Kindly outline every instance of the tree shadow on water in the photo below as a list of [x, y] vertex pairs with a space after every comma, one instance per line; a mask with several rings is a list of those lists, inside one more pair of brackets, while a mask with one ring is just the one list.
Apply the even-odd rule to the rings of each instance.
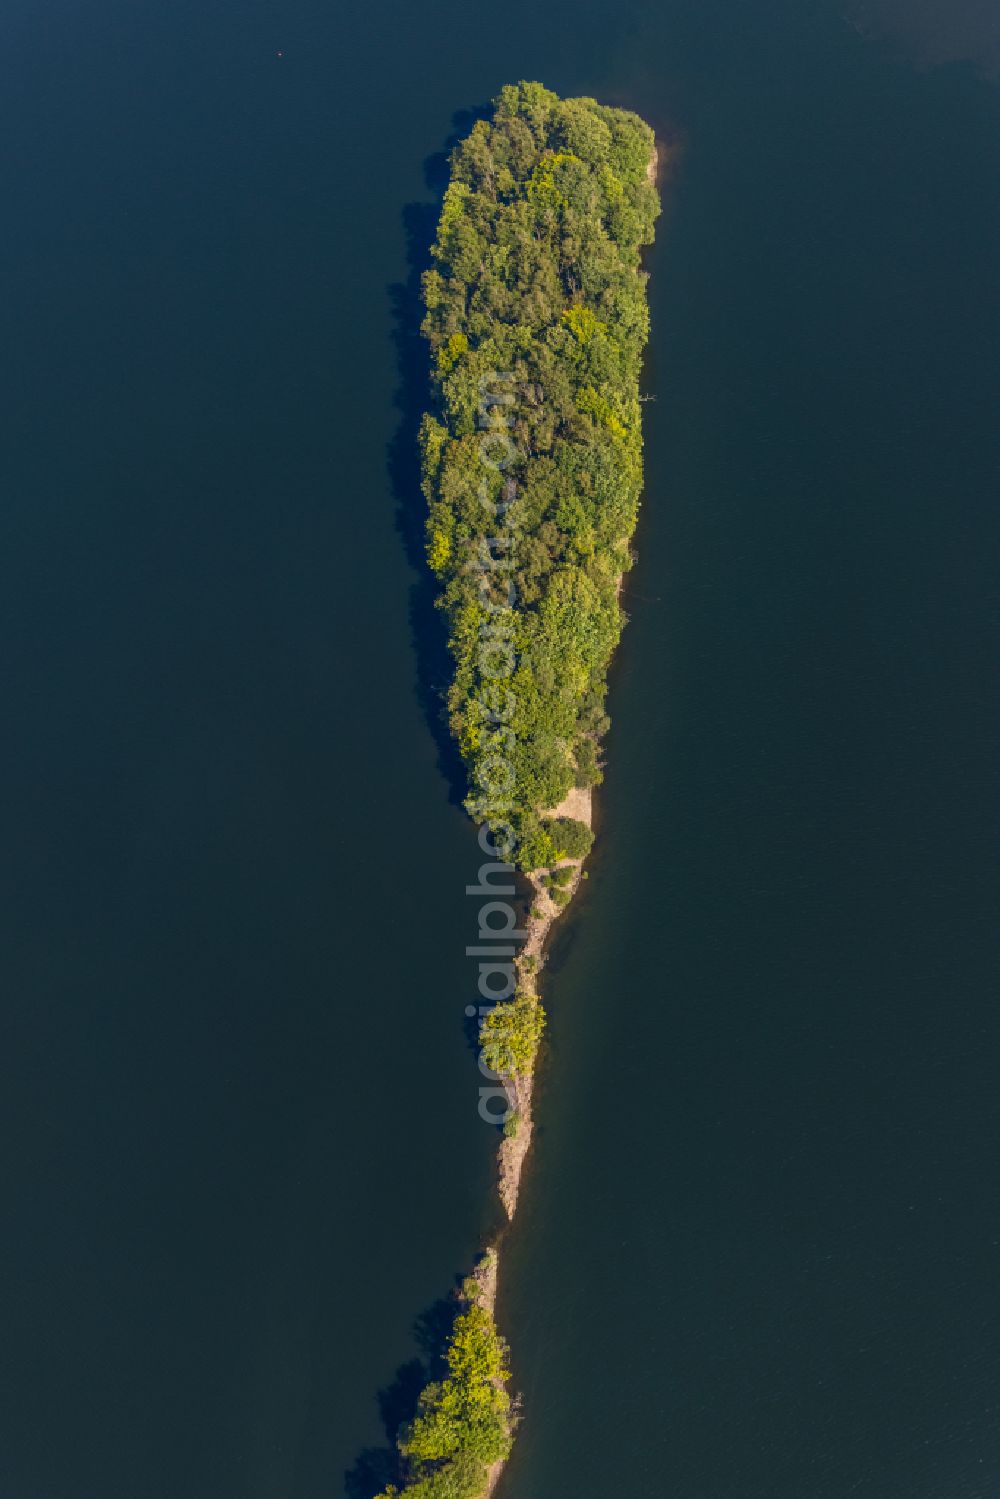
[[377, 1398], [381, 1419], [386, 1435], [386, 1446], [363, 1450], [352, 1468], [345, 1476], [345, 1492], [348, 1499], [370, 1499], [400, 1478], [398, 1456], [395, 1444], [399, 1429], [415, 1416], [420, 1392], [427, 1380], [427, 1371], [421, 1359], [414, 1359], [400, 1367], [390, 1385], [378, 1392]]
[[407, 204], [402, 212], [406, 251], [406, 280], [388, 286], [399, 380], [394, 401], [400, 418], [388, 452], [388, 471], [396, 506], [396, 523], [408, 558], [418, 575], [411, 588], [409, 614], [416, 656], [418, 699], [435, 742], [439, 766], [447, 781], [451, 803], [460, 804], [466, 792], [464, 768], [447, 726], [444, 697], [451, 674], [444, 619], [435, 606], [436, 584], [426, 565], [424, 546], [425, 503], [421, 490], [417, 440], [420, 422], [431, 401], [428, 348], [420, 332], [422, 318], [421, 277], [431, 265], [430, 247], [435, 235], [441, 200], [447, 184], [451, 151], [477, 121], [491, 113], [485, 106], [458, 112], [452, 118], [452, 131], [443, 148], [423, 162], [424, 178], [433, 200]]
[[400, 1431], [416, 1414], [420, 1393], [428, 1383], [442, 1378], [446, 1370], [445, 1353], [459, 1307], [455, 1296], [440, 1299], [418, 1316], [412, 1332], [422, 1356], [408, 1361], [398, 1369], [391, 1383], [377, 1393], [379, 1412], [386, 1439], [386, 1446], [364, 1449], [344, 1477], [345, 1499], [372, 1499], [391, 1483], [400, 1483], [402, 1477], [396, 1443]]

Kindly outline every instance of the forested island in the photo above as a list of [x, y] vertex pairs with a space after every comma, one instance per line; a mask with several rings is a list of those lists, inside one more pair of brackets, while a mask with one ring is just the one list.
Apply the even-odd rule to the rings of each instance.
[[[425, 286], [425, 334], [432, 350], [435, 409], [424, 420], [421, 435], [424, 492], [428, 502], [428, 560], [441, 585], [455, 672], [448, 703], [452, 729], [468, 768], [470, 812], [513, 824], [517, 863], [527, 871], [589, 848], [587, 830], [547, 817], [573, 787], [599, 783], [599, 744], [608, 722], [605, 714], [606, 670], [623, 626], [617, 592], [636, 522], [642, 479], [639, 374], [649, 322], [639, 250], [652, 239], [659, 199], [649, 170], [654, 151], [653, 131], [635, 115], [584, 99], [562, 100], [536, 83], [503, 89], [490, 122], [480, 121], [456, 149]], [[505, 713], [480, 641], [509, 603], [514, 661]], [[492, 813], [493, 761], [500, 732], [513, 769], [509, 812]], [[502, 434], [502, 442], [483, 442], [483, 428]], [[505, 546], [490, 545], [505, 531]]]
[[[651, 242], [659, 208], [654, 133], [637, 115], [584, 98], [564, 100], [535, 82], [503, 88], [489, 120], [479, 120], [451, 154], [451, 173], [423, 286], [426, 336], [432, 356], [432, 402], [419, 431], [429, 564], [439, 583], [453, 667], [446, 712], [468, 773], [467, 810], [481, 824], [480, 841], [504, 871], [519, 867], [532, 880], [533, 902], [511, 992], [481, 1012], [481, 1056], [511, 1101], [499, 1157], [500, 1195], [511, 1217], [530, 1133], [532, 1076], [545, 1016], [535, 987], [550, 924], [571, 899], [591, 844], [590, 792], [601, 779], [607, 669], [622, 630], [621, 581], [629, 565], [642, 485], [640, 369], [649, 323], [640, 251]], [[442, 1376], [424, 1388], [415, 1417], [398, 1435], [400, 1478], [377, 1499], [480, 1499], [489, 1493], [510, 1450], [513, 1423], [506, 1348], [493, 1320], [498, 1252], [494, 1245], [463, 1289]]]

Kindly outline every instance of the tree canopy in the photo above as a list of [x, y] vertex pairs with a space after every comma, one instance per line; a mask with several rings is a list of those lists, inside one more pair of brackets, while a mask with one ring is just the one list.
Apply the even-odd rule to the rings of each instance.
[[497, 1333], [492, 1313], [482, 1302], [474, 1279], [465, 1285], [464, 1305], [455, 1322], [446, 1353], [447, 1373], [443, 1379], [427, 1385], [422, 1391], [416, 1416], [400, 1434], [397, 1442], [407, 1475], [401, 1489], [392, 1484], [376, 1499], [478, 1499], [485, 1491], [489, 1466], [507, 1456], [511, 1445], [511, 1401], [505, 1385], [509, 1375], [506, 1345]]
[[482, 1021], [480, 1029], [480, 1040], [483, 1061], [490, 1070], [502, 1077], [511, 1078], [530, 1075], [545, 1025], [545, 1012], [536, 995], [525, 989], [519, 989], [512, 1000], [498, 1003], [491, 1008]]
[[564, 100], [535, 82], [504, 87], [488, 120], [479, 120], [452, 153], [450, 178], [424, 283], [424, 332], [431, 349], [433, 402], [420, 431], [428, 563], [438, 579], [453, 663], [448, 715], [468, 771], [470, 813], [513, 832], [519, 866], [532, 870], [587, 851], [587, 836], [545, 815], [574, 787], [599, 782], [607, 667], [622, 630], [618, 581], [628, 566], [642, 483], [639, 375], [649, 325], [640, 249], [651, 241], [660, 202], [649, 171], [654, 133], [638, 116], [585, 98]]

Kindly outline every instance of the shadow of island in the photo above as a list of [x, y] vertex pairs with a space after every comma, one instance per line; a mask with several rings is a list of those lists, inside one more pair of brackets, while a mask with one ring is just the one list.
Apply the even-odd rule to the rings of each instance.
[[450, 153], [477, 120], [490, 117], [489, 106], [483, 105], [455, 113], [451, 133], [442, 149], [424, 160], [424, 179], [433, 199], [405, 205], [402, 216], [406, 250], [406, 279], [388, 286], [392, 315], [392, 337], [396, 349], [398, 381], [394, 402], [400, 419], [388, 451], [388, 472], [396, 509], [396, 525], [416, 577], [410, 590], [409, 619], [416, 657], [418, 699], [435, 742], [439, 769], [446, 778], [450, 803], [460, 806], [466, 793], [464, 767], [446, 721], [445, 695], [451, 674], [444, 619], [435, 605], [437, 586], [427, 566], [424, 547], [425, 504], [421, 490], [418, 440], [419, 424], [428, 407], [430, 386], [428, 349], [420, 330], [423, 314], [421, 285], [423, 273], [432, 266], [430, 249], [435, 236], [441, 201], [448, 181]]

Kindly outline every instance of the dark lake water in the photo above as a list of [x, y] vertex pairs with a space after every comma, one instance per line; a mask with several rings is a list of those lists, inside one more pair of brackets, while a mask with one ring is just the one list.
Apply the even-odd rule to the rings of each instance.
[[1000, 89], [970, 63], [936, 67], [819, 0], [667, 0], [663, 5], [315, 6], [11, 2], [1, 23], [3, 444], [0, 450], [0, 687], [3, 705], [2, 1188], [0, 1492], [19, 1499], [342, 1499], [347, 1471], [383, 1439], [377, 1395], [419, 1351], [413, 1320], [447, 1291], [490, 1221], [490, 1137], [475, 1115], [477, 1076], [463, 1031], [474, 845], [428, 722], [423, 596], [406, 547], [415, 495], [405, 449], [419, 373], [406, 340], [411, 240], [453, 120], [520, 75], [636, 108], [683, 147], [653, 255], [647, 498], [618, 666], [599, 849], [585, 896], [555, 944], [539, 1139], [507, 1257], [501, 1309], [527, 1414], [500, 1499], [663, 1493], [679, 1499], [992, 1499], [1000, 1483], [997, 1145], [1000, 555]]

